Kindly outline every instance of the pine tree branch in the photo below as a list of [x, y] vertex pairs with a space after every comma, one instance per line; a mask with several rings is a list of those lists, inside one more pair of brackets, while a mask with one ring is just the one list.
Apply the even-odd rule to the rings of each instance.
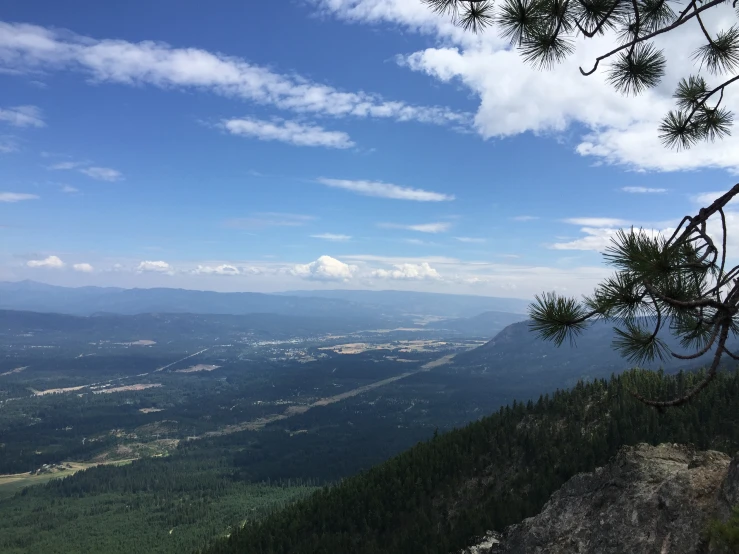
[[684, 360], [688, 360], [697, 358], [709, 351], [718, 335], [719, 327], [720, 326], [716, 325], [709, 341], [705, 347], [699, 351], [693, 354], [685, 355], [680, 355], [671, 351], [672, 356], [678, 359]]
[[[593, 38], [597, 33], [601, 31], [603, 27], [608, 21], [614, 11], [621, 1], [622, 0], [615, 0], [613, 4], [609, 10], [600, 22], [596, 26], [591, 32], [586, 31], [580, 24], [579, 22], [576, 22], [577, 27], [584, 36], [588, 38]], [[580, 0], [581, 5], [585, 6], [585, 4]]]
[[641, 42], [645, 41], [672, 30], [680, 26], [696, 15], [706, 10], [725, 2], [725, 0], [713, 0], [696, 9], [681, 21], [679, 20], [668, 26], [648, 34], [640, 38], [636, 38], [628, 43], [618, 47], [607, 53], [596, 58], [593, 68], [587, 72], [580, 67], [581, 75], [588, 76], [594, 73], [597, 69], [600, 62], [627, 48], [633, 49], [632, 42]]
[[706, 377], [693, 388], [681, 397], [666, 401], [659, 401], [648, 399], [635, 391], [630, 391], [630, 394], [638, 400], [647, 405], [660, 409], [680, 406], [685, 404], [707, 387], [715, 378], [717, 374], [717, 369], [721, 359], [722, 355], [725, 350], [725, 343], [728, 337], [729, 327], [729, 323], [723, 323], [721, 327], [721, 332], [718, 346], [711, 365], [707, 373]]

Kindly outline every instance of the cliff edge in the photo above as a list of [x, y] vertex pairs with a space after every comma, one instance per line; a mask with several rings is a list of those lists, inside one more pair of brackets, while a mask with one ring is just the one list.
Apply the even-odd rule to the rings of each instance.
[[715, 451], [698, 451], [687, 446], [668, 444], [656, 446], [639, 444], [622, 448], [609, 464], [590, 473], [577, 475], [564, 484], [550, 499], [539, 514], [507, 529], [501, 534], [490, 532], [475, 545], [463, 550], [463, 554], [642, 554], [707, 554], [715, 551], [706, 541], [704, 532], [712, 518], [728, 519], [732, 506], [739, 504], [739, 457], [732, 460], [725, 454]]

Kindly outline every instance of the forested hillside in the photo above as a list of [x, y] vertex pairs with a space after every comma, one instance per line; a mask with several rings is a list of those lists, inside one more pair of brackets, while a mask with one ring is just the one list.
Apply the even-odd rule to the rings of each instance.
[[499, 530], [536, 513], [555, 490], [577, 472], [590, 471], [606, 462], [623, 444], [672, 442], [691, 443], [698, 447], [734, 452], [739, 446], [739, 373], [722, 373], [711, 388], [687, 406], [660, 413], [636, 401], [627, 391], [636, 389], [650, 397], [671, 397], [679, 394], [701, 377], [698, 373], [670, 376], [636, 369], [613, 379], [596, 381], [540, 398], [538, 402], [516, 403], [462, 429], [433, 437], [383, 464], [291, 506], [258, 523], [251, 524], [209, 549], [207, 554], [330, 553], [346, 552], [370, 554], [450, 553], [469, 544], [470, 539], [490, 529]]

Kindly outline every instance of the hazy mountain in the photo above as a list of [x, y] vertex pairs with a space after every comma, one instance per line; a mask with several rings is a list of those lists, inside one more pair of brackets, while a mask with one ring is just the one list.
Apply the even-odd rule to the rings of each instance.
[[348, 332], [362, 329], [367, 324], [371, 326], [380, 322], [378, 318], [363, 320], [323, 317], [288, 316], [279, 314], [257, 314], [233, 315], [152, 313], [132, 315], [102, 314], [87, 316], [7, 310], [0, 310], [0, 340], [21, 341], [24, 334], [31, 334], [26, 340], [31, 342], [39, 337], [52, 337], [72, 342], [95, 340], [111, 340], [126, 341], [146, 339], [162, 342], [174, 340], [179, 341], [191, 339], [208, 340], [221, 339], [225, 342], [235, 334], [242, 335], [246, 333], [256, 336], [277, 337], [309, 336], [332, 332]]
[[30, 281], [0, 282], [0, 309], [22, 310], [87, 315], [102, 312], [124, 314], [155, 313], [233, 314], [270, 313], [294, 316], [323, 317], [339, 317], [353, 319], [386, 317], [391, 319], [409, 315], [435, 315], [447, 317], [472, 317], [491, 310], [501, 312], [524, 313], [529, 301], [515, 299], [394, 291], [297, 291], [290, 293], [270, 294], [247, 292], [232, 292], [228, 293], [168, 288], [133, 289], [94, 287], [61, 287]]
[[168, 288], [130, 289], [94, 287], [82, 287], [76, 288], [47, 285], [30, 281], [16, 282], [0, 282], [0, 309], [7, 309], [63, 313], [77, 315], [88, 315], [98, 312], [105, 312], [129, 315], [154, 312], [165, 313], [222, 314], [242, 315], [252, 313], [269, 313], [296, 316], [321, 317], [325, 316], [357, 319], [378, 317], [388, 310], [340, 299], [300, 297], [247, 292], [227, 293]]
[[428, 315], [433, 315], [462, 318], [475, 316], [487, 311], [492, 311], [522, 314], [527, 313], [527, 308], [531, 301], [522, 299], [480, 296], [386, 290], [382, 291], [358, 290], [300, 290], [281, 293], [285, 295], [308, 297], [317, 297], [350, 301], [375, 306], [379, 308], [390, 308], [411, 314]]
[[[455, 367], [469, 371], [488, 374], [507, 385], [519, 382], [529, 388], [532, 382], [536, 382], [544, 389], [574, 385], [579, 378], [607, 378], [613, 373], [619, 373], [636, 365], [621, 356], [612, 346], [615, 334], [612, 323], [595, 322], [577, 338], [575, 347], [566, 342], [558, 347], [553, 343], [543, 340], [530, 330], [528, 321], [522, 321], [508, 326], [487, 343], [473, 350], [457, 355], [454, 361]], [[709, 363], [712, 355], [708, 353], [695, 360], [684, 360], [672, 359], [641, 364], [645, 369], [656, 369], [662, 367], [667, 370], [701, 367]], [[661, 336], [672, 350], [680, 353], [685, 352], [675, 337], [662, 332]], [[729, 341], [729, 346], [737, 344], [738, 340], [734, 338]]]

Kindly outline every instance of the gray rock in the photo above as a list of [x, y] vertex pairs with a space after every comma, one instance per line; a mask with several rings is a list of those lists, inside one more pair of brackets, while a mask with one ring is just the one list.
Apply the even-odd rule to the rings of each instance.
[[591, 473], [576, 475], [554, 493], [540, 514], [508, 528], [497, 543], [476, 545], [463, 553], [490, 554], [699, 554], [712, 552], [702, 536], [711, 518], [727, 519], [732, 506], [739, 503], [739, 457], [733, 460], [717, 451], [697, 451], [686, 446], [663, 444], [656, 447], [644, 444], [624, 448], [608, 465]]

